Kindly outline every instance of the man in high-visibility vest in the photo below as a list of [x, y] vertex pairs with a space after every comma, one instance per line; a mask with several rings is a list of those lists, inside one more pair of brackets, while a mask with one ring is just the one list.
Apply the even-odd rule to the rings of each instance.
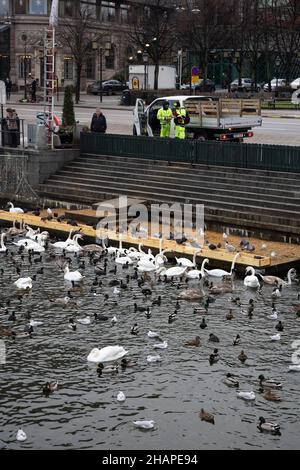
[[185, 129], [186, 121], [187, 117], [187, 113], [184, 107], [181, 107], [180, 103], [178, 100], [174, 105], [174, 111], [173, 111], [175, 127], [175, 138], [181, 139], [184, 140], [186, 136]]
[[160, 121], [161, 129], [160, 137], [165, 138], [171, 137], [170, 136], [171, 126], [171, 122], [173, 118], [173, 114], [168, 101], [166, 101], [163, 106], [164, 107], [160, 108], [157, 114], [157, 119]]

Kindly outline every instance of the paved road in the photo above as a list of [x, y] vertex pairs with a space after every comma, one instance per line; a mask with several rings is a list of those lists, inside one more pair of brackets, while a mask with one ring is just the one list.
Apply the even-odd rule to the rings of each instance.
[[[300, 119], [296, 119], [297, 113], [294, 111], [295, 118], [289, 119], [284, 118], [268, 117], [264, 118], [263, 123], [263, 127], [254, 129], [255, 137], [249, 140], [249, 142], [256, 143], [276, 144], [287, 145], [300, 145]], [[107, 119], [109, 132], [132, 135], [133, 119], [132, 111], [121, 107], [119, 109], [103, 109]], [[14, 106], [17, 110], [20, 118], [23, 118], [33, 124], [36, 120], [36, 113], [44, 109], [42, 107], [19, 104]], [[95, 108], [95, 102], [85, 108], [76, 108], [76, 119], [82, 124], [89, 125], [91, 118]], [[56, 113], [59, 119], [61, 119], [62, 110], [59, 108]], [[109, 106], [114, 106], [114, 102], [108, 102]], [[267, 113], [271, 116], [276, 116], [276, 113]], [[117, 108], [117, 100], [114, 101]]]

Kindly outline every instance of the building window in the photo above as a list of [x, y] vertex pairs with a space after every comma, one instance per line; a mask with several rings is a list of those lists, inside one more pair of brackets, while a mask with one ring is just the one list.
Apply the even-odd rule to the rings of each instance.
[[130, 7], [129, 5], [121, 4], [120, 7], [120, 22], [123, 23], [127, 23], [129, 19], [129, 13]]
[[115, 57], [112, 52], [111, 54], [110, 52], [110, 55], [105, 57], [105, 63], [106, 69], [114, 69], [115, 67]]
[[27, 12], [27, 0], [15, 0], [15, 14], [26, 14]]
[[75, 5], [76, 7], [74, 0], [61, 0], [59, 3], [59, 13], [60, 17], [74, 17], [75, 15]]
[[67, 80], [73, 80], [73, 76], [74, 62], [73, 58], [65, 56], [64, 59], [64, 79]]
[[116, 13], [115, 2], [112, 2], [102, 1], [101, 6], [100, 20], [104, 22], [111, 22], [115, 20]]
[[7, 16], [9, 13], [9, 0], [0, 0], [0, 16]]
[[29, 0], [29, 14], [32, 15], [47, 15], [47, 0]]
[[86, 76], [88, 80], [93, 80], [95, 79], [95, 75], [96, 67], [95, 68], [96, 61], [95, 57], [89, 57], [86, 61]]
[[28, 78], [31, 73], [32, 61], [31, 55], [24, 55], [19, 57], [19, 77], [20, 79], [24, 79], [25, 77], [25, 70], [26, 72], [26, 78]]

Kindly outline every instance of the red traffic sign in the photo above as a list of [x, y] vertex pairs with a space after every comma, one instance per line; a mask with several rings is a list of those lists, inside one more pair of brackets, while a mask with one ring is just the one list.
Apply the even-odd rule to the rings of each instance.
[[199, 75], [200, 74], [200, 70], [199, 66], [193, 66], [192, 69], [192, 75], [195, 76]]

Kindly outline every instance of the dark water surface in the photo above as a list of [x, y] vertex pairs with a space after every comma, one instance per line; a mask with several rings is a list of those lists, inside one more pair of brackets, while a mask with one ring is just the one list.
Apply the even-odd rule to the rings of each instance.
[[[13, 298], [9, 312], [15, 310], [18, 320], [13, 329], [22, 332], [26, 322], [20, 315], [30, 310], [33, 319], [44, 321], [43, 325], [35, 328], [33, 339], [5, 340], [8, 362], [0, 367], [0, 449], [143, 449], [147, 450], [172, 449], [299, 449], [299, 411], [300, 407], [299, 384], [300, 373], [289, 373], [288, 368], [291, 363], [293, 341], [300, 339], [299, 322], [290, 306], [297, 301], [298, 286], [287, 287], [276, 304], [285, 328], [281, 343], [271, 343], [270, 336], [276, 334], [276, 321], [266, 318], [271, 312], [271, 287], [265, 287], [263, 298], [253, 291], [245, 289], [241, 280], [236, 280], [234, 296], [241, 296], [244, 311], [251, 297], [257, 300], [253, 321], [242, 314], [241, 309], [229, 302], [231, 294], [217, 296], [206, 317], [209, 327], [203, 332], [199, 327], [202, 316], [193, 313], [195, 304], [182, 302], [177, 321], [173, 325], [168, 325], [168, 315], [174, 311], [179, 290], [177, 283], [145, 284], [153, 289], [152, 300], [162, 295], [162, 306], [152, 307], [152, 317], [149, 321], [143, 313], [134, 314], [134, 302], [144, 306], [147, 302], [135, 280], [130, 280], [129, 287], [116, 297], [108, 283], [113, 279], [126, 280], [127, 275], [133, 276], [134, 268], [127, 270], [118, 267], [117, 275], [111, 274], [99, 278], [104, 284], [96, 290], [99, 294], [108, 293], [111, 297], [106, 303], [103, 295], [95, 296], [90, 291], [94, 277], [94, 270], [87, 257], [83, 292], [73, 293], [80, 305], [77, 309], [61, 306], [51, 306], [49, 300], [65, 296], [68, 290], [63, 273], [47, 253], [43, 255], [44, 274], [38, 276], [31, 293], [24, 296], [20, 304], [13, 283], [17, 278], [35, 274], [42, 264], [34, 263], [30, 267], [26, 254], [20, 277], [16, 274], [10, 256], [0, 255], [0, 268], [5, 269], [0, 279], [0, 299]], [[114, 376], [106, 375], [99, 378], [96, 372], [96, 365], [87, 363], [87, 356], [94, 347], [102, 348], [109, 345], [120, 345], [129, 351], [128, 358], [138, 360], [138, 366], [121, 372]], [[274, 393], [282, 397], [282, 403], [267, 402], [260, 393], [257, 378], [262, 373], [267, 377], [282, 379], [284, 385], [283, 390]], [[89, 326], [78, 325], [76, 333], [67, 327], [70, 317], [81, 318], [96, 313], [118, 318], [118, 324], [94, 322]], [[240, 381], [240, 391], [256, 391], [256, 401], [249, 403], [237, 398], [235, 389], [229, 388], [221, 382], [229, 371], [236, 374]], [[260, 415], [281, 425], [282, 437], [259, 433], [257, 426]], [[211, 367], [208, 358], [215, 346], [207, 341], [210, 333], [218, 334], [221, 361]], [[59, 380], [59, 389], [47, 398], [42, 393], [42, 386], [48, 381]], [[144, 431], [136, 428], [131, 422], [144, 419], [156, 421], [154, 430]], [[199, 415], [201, 408], [215, 414], [215, 427], [200, 420]], [[184, 347], [184, 343], [197, 335], [201, 337], [202, 347], [193, 349]], [[167, 351], [154, 351], [153, 344], [166, 340], [169, 345]], [[16, 431], [21, 428], [27, 433], [27, 439], [24, 443], [16, 441]], [[148, 354], [162, 356], [161, 364], [147, 364]], [[237, 358], [243, 348], [250, 359], [243, 366]], [[147, 338], [148, 330], [161, 333], [161, 341]], [[1, 326], [10, 326], [3, 308], [0, 311]], [[136, 321], [141, 331], [138, 336], [132, 336], [129, 331]], [[238, 333], [242, 338], [242, 345], [234, 348], [231, 344]], [[123, 403], [118, 403], [116, 398], [119, 391], [123, 391], [128, 399]], [[231, 321], [224, 320], [229, 308], [233, 308], [235, 319]], [[79, 261], [70, 254], [73, 260], [71, 270], [77, 269]], [[109, 258], [108, 271], [114, 267], [114, 260]], [[14, 259], [20, 262], [20, 256], [16, 254]]]

